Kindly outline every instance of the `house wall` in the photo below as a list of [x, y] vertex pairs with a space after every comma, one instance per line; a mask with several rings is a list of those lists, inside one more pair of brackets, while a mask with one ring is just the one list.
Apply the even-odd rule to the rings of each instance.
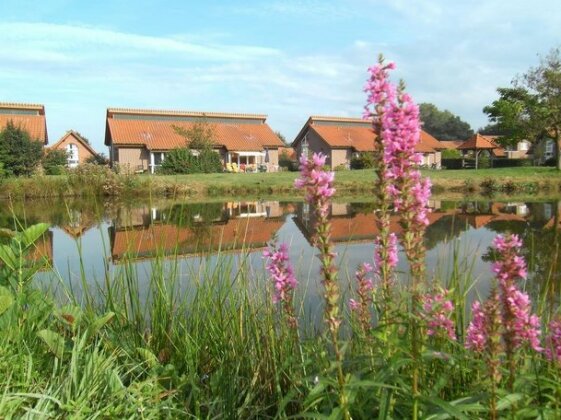
[[85, 160], [94, 155], [85, 147], [83, 145], [80, 141], [76, 140], [73, 136], [69, 136], [64, 139], [61, 143], [56, 146], [56, 149], [59, 150], [67, 151], [67, 146], [70, 144], [75, 144], [78, 149], [78, 158], [79, 164], [85, 163]]
[[[331, 165], [332, 156], [330, 152], [331, 150], [328, 144], [324, 142], [319, 135], [313, 131], [308, 129], [305, 135], [308, 143], [308, 149], [309, 153], [322, 153], [327, 155], [327, 159], [326, 164]], [[302, 153], [302, 144], [304, 140], [303, 138], [298, 144], [296, 148], [296, 152], [299, 159]], [[277, 161], [278, 163], [278, 156]]]
[[115, 161], [119, 166], [126, 167], [130, 170], [134, 171], [142, 169], [143, 170], [148, 170], [150, 157], [148, 150], [143, 147], [121, 147], [115, 146], [116, 152]]
[[349, 169], [350, 165], [351, 155], [351, 151], [350, 147], [345, 149], [331, 149], [331, 170], [339, 166], [343, 166]]

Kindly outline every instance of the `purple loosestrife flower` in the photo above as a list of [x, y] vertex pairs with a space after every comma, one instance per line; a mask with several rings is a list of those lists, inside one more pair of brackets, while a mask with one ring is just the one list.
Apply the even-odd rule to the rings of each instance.
[[474, 301], [472, 304], [472, 320], [469, 325], [467, 331], [465, 345], [466, 348], [479, 352], [483, 352], [486, 346], [487, 339], [486, 316], [484, 309], [479, 301]]
[[349, 305], [352, 311], [357, 312], [363, 332], [369, 331], [370, 323], [370, 317], [369, 306], [372, 301], [372, 296], [373, 284], [372, 279], [367, 276], [373, 271], [373, 267], [367, 263], [363, 263], [358, 269], [355, 274], [355, 279], [356, 277], [358, 288], [357, 286], [358, 302], [351, 298], [349, 301]]
[[432, 336], [446, 336], [452, 340], [456, 340], [456, 336], [454, 328], [454, 323], [451, 318], [454, 310], [453, 302], [449, 298], [449, 294], [448, 290], [444, 289], [435, 294], [424, 294], [421, 299], [423, 310], [420, 317], [425, 320], [427, 327], [427, 335]]
[[274, 244], [269, 246], [269, 248], [263, 252], [263, 257], [269, 259], [266, 268], [274, 284], [274, 289], [273, 302], [281, 304], [288, 318], [289, 325], [296, 328], [296, 319], [294, 315], [292, 304], [294, 290], [298, 284], [294, 274], [293, 268], [289, 262], [288, 246], [283, 242], [277, 249]]
[[539, 318], [531, 313], [531, 303], [528, 295], [518, 289], [514, 282], [519, 278], [525, 278], [527, 274], [525, 259], [518, 254], [522, 245], [520, 238], [516, 235], [498, 235], [493, 242], [493, 247], [499, 252], [499, 258], [492, 266], [492, 270], [498, 279], [502, 305], [502, 319], [504, 327], [503, 337], [508, 355], [512, 355], [512, 352], [526, 342], [536, 351], [541, 351], [539, 339], [541, 332]]
[[561, 319], [557, 319], [553, 320], [549, 323], [549, 334], [546, 339], [546, 344], [545, 355], [547, 359], [561, 365]]

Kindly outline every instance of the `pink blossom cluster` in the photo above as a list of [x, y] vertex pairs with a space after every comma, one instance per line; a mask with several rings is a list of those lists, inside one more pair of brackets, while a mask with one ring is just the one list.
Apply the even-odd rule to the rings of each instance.
[[503, 316], [505, 327], [512, 335], [514, 348], [516, 349], [526, 342], [536, 351], [539, 352], [543, 350], [540, 345], [539, 337], [541, 333], [539, 316], [531, 313], [531, 303], [528, 294], [519, 290], [514, 285], [510, 285], [503, 290], [506, 307], [503, 307]]
[[454, 323], [451, 318], [453, 314], [454, 308], [453, 302], [449, 298], [449, 291], [445, 289], [435, 294], [426, 294], [421, 297], [422, 305], [423, 310], [420, 317], [426, 322], [427, 328], [427, 334], [430, 336], [438, 336], [443, 334], [452, 340], [456, 340], [456, 336], [454, 327]]
[[335, 188], [333, 187], [334, 177], [334, 172], [326, 171], [323, 168], [326, 161], [326, 155], [319, 153], [314, 153], [311, 159], [304, 155], [300, 156], [300, 178], [296, 179], [295, 186], [298, 189], [304, 189], [306, 192], [306, 201], [316, 206], [322, 217], [326, 217], [328, 212], [329, 200], [335, 193]]
[[482, 352], [486, 347], [488, 335], [487, 326], [487, 314], [483, 307], [479, 301], [474, 301], [472, 304], [472, 320], [468, 327], [466, 335], [465, 347], [478, 352]]
[[557, 362], [557, 363], [561, 364], [561, 319], [554, 319], [549, 324], [549, 334], [546, 340], [545, 356], [546, 356], [548, 360]]
[[349, 306], [351, 310], [355, 311], [359, 311], [363, 303], [367, 305], [371, 298], [370, 294], [373, 289], [373, 283], [371, 278], [367, 277], [369, 273], [373, 272], [373, 266], [367, 263], [363, 263], [355, 273], [355, 277], [357, 282], [357, 286], [358, 291], [359, 301], [353, 299], [349, 299]]
[[289, 262], [288, 251], [288, 246], [283, 242], [276, 250], [273, 245], [263, 252], [263, 257], [269, 259], [266, 268], [270, 275], [274, 284], [274, 291], [273, 302], [290, 302], [292, 292], [298, 284], [294, 274], [293, 269]]
[[[395, 233], [390, 233], [388, 236], [388, 242], [387, 247], [383, 249], [380, 242], [380, 238], [378, 236], [375, 240], [374, 260], [376, 268], [379, 272], [382, 265], [385, 260], [389, 268], [396, 268], [398, 261], [398, 239]], [[383, 253], [385, 253], [385, 259], [384, 257]]]
[[[382, 175], [387, 181], [385, 190], [393, 201], [396, 210], [414, 211], [416, 222], [422, 225], [429, 225], [427, 216], [428, 210], [427, 203], [430, 193], [430, 181], [421, 179], [420, 172], [414, 168], [421, 162], [422, 156], [415, 152], [415, 148], [420, 139], [420, 127], [419, 108], [413, 101], [411, 96], [397, 89], [388, 80], [388, 71], [396, 68], [393, 63], [385, 65], [381, 63], [369, 68], [370, 77], [365, 86], [367, 94], [367, 103], [365, 107], [364, 117], [372, 120], [375, 132], [379, 135], [383, 153], [382, 157], [384, 168]], [[404, 191], [405, 185], [409, 187]]]
[[493, 242], [493, 246], [500, 254], [500, 259], [492, 264], [492, 269], [500, 283], [509, 282], [517, 278], [526, 278], [527, 274], [527, 270], [525, 260], [518, 253], [522, 245], [521, 239], [516, 235], [497, 235]]
[[[542, 351], [539, 338], [541, 333], [539, 316], [531, 313], [531, 302], [528, 294], [520, 290], [514, 282], [518, 278], [525, 278], [527, 274], [525, 259], [518, 254], [522, 243], [517, 235], [498, 235], [493, 242], [493, 246], [499, 253], [499, 259], [493, 264], [492, 269], [498, 279], [499, 287], [498, 298], [501, 306], [500, 321], [502, 331], [500, 331], [507, 352], [512, 352], [527, 342], [535, 351]], [[466, 347], [480, 351], [487, 335], [489, 318], [483, 316], [481, 307], [477, 301], [472, 305], [473, 319], [468, 328], [467, 334]]]

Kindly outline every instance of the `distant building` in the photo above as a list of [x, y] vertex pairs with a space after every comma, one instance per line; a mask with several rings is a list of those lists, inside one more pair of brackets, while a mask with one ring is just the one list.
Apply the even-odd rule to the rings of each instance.
[[126, 166], [135, 171], [149, 171], [153, 173], [165, 159], [166, 153], [173, 149], [186, 146], [186, 139], [175, 129], [189, 130], [196, 122], [206, 122], [214, 132], [213, 147], [219, 154], [224, 165], [235, 163], [239, 166], [266, 166], [268, 170], [278, 170], [278, 148], [284, 145], [266, 122], [266, 115], [218, 113], [108, 108], [107, 113], [105, 143], [110, 149], [110, 163]]
[[[341, 167], [349, 168], [351, 159], [363, 152], [374, 152], [376, 135], [375, 136], [370, 122], [359, 118], [354, 118], [319, 116], [310, 116], [292, 143], [298, 157], [304, 154], [321, 152], [327, 155], [326, 164], [332, 168]], [[440, 168], [441, 162], [441, 150], [446, 148], [439, 141], [425, 131], [421, 131], [420, 141], [415, 150], [423, 156], [422, 165], [436, 168]]]
[[45, 109], [43, 105], [37, 104], [11, 103], [0, 103], [0, 130], [4, 129], [10, 121], [16, 126], [28, 132], [32, 140], [39, 141], [46, 145], [48, 142], [47, 128], [46, 123]]
[[64, 150], [67, 154], [67, 166], [71, 168], [75, 167], [85, 162], [89, 158], [97, 154], [87, 141], [80, 136], [80, 134], [72, 130], [69, 130], [60, 138], [58, 142], [52, 145], [49, 149]]

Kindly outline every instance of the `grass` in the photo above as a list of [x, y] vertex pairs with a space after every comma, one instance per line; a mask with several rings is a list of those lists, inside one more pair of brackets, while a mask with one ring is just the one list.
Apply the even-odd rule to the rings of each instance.
[[[0, 198], [34, 198], [88, 196], [148, 197], [152, 196], [173, 197], [257, 196], [294, 196], [293, 182], [299, 174], [295, 172], [240, 174], [223, 173], [217, 174], [168, 175], [139, 175], [115, 174], [103, 168], [84, 167], [67, 175], [55, 176], [37, 176], [29, 178], [10, 178], [1, 181]], [[499, 168], [495, 169], [423, 171], [423, 175], [429, 177], [433, 184], [433, 193], [459, 192], [464, 193], [489, 192], [489, 188], [481, 184], [487, 180], [494, 180], [492, 192], [502, 192], [524, 194], [540, 192], [558, 193], [561, 185], [561, 172], [551, 167], [521, 167], [519, 168]], [[372, 193], [374, 174], [372, 170], [337, 171], [335, 184], [338, 196], [367, 195]]]
[[[308, 327], [301, 307], [296, 305], [301, 324], [298, 336], [293, 334], [271, 300], [270, 280], [256, 275], [245, 249], [236, 263], [230, 254], [218, 253], [216, 266], [203, 257], [196, 269], [179, 265], [179, 256], [166, 261], [157, 257], [151, 265], [149, 282], [144, 290], [132, 261], [125, 262], [113, 273], [107, 272], [98, 287], [83, 290], [79, 298], [54, 278], [51, 290], [40, 290], [30, 282], [39, 266], [25, 258], [46, 225], [38, 225], [16, 234], [11, 243], [0, 248], [4, 263], [0, 267], [0, 415], [9, 418], [232, 418], [341, 417], [337, 399], [336, 368], [330, 340], [323, 332]], [[346, 314], [344, 327], [347, 332], [341, 339], [344, 354], [345, 388], [353, 418], [409, 418], [412, 410], [410, 341], [407, 327], [409, 291], [398, 283], [395, 287], [395, 305], [388, 325], [374, 324], [371, 332], [364, 336], [354, 319]], [[421, 394], [418, 407], [423, 418], [488, 418], [487, 400], [489, 395], [487, 368], [480, 355], [465, 350], [462, 344], [469, 314], [466, 296], [473, 285], [471, 261], [460, 261], [458, 243], [453, 248], [453, 257], [434, 280], [451, 290], [456, 307], [457, 342], [421, 335], [422, 363], [420, 368]], [[559, 418], [561, 414], [560, 366], [524, 349], [518, 356], [518, 376], [513, 391], [500, 386], [498, 406], [502, 417]], [[544, 322], [556, 311], [555, 296], [543, 290], [536, 293]], [[63, 292], [60, 301], [53, 298], [56, 287]], [[558, 256], [552, 246], [552, 265]]]

